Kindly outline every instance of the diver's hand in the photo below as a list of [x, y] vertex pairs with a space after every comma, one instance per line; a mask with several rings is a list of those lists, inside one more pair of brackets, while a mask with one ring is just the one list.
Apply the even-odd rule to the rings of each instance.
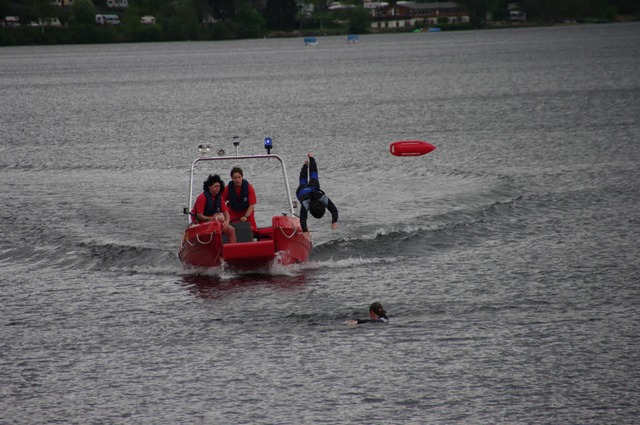
[[331, 225], [332, 230], [336, 230], [338, 226], [338, 223], [337, 222], [333, 222]]

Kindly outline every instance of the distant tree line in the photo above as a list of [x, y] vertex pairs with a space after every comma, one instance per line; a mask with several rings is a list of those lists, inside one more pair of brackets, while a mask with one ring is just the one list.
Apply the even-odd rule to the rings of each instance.
[[[342, 4], [354, 6], [336, 11], [329, 10], [330, 0], [129, 0], [127, 9], [108, 9], [106, 0], [74, 0], [71, 7], [60, 7], [47, 0], [1, 0], [0, 5], [0, 18], [13, 15], [21, 17], [22, 27], [15, 29], [0, 28], [0, 45], [19, 44], [82, 43], [136, 41], [209, 40], [312, 34], [367, 33], [371, 26], [371, 16], [363, 7], [362, 0], [342, 0]], [[640, 0], [521, 0], [517, 2], [520, 11], [525, 12], [529, 22], [544, 24], [567, 20], [582, 21], [610, 21], [621, 14], [637, 20], [640, 15]], [[488, 19], [506, 20], [512, 0], [458, 0], [457, 2], [466, 8], [471, 18], [471, 27], [482, 27]], [[117, 13], [122, 21], [120, 26], [95, 25], [95, 13]], [[64, 28], [47, 28], [27, 25], [31, 21], [36, 22], [43, 17], [58, 17], [63, 24]], [[152, 14], [156, 19], [156, 25], [141, 24], [139, 17]]]
[[640, 0], [634, 0], [498, 0], [457, 0], [458, 3], [465, 6], [473, 23], [478, 24], [483, 24], [489, 15], [494, 20], [506, 20], [510, 5], [516, 5], [519, 10], [526, 13], [529, 21], [540, 24], [549, 24], [566, 21], [588, 22], [611, 21], [621, 15], [637, 21], [640, 17]]

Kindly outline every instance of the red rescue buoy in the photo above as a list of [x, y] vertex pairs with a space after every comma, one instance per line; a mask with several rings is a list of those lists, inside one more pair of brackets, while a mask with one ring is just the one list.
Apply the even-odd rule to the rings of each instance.
[[408, 140], [404, 141], [397, 141], [390, 144], [390, 151], [392, 155], [397, 156], [418, 156], [426, 154], [436, 149], [435, 146], [427, 142], [416, 140]]

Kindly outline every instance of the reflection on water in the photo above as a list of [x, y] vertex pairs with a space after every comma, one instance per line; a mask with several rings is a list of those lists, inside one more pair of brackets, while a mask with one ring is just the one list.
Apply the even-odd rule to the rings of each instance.
[[266, 273], [247, 273], [249, 274], [229, 275], [199, 274], [192, 274], [184, 275], [180, 284], [189, 290], [192, 294], [202, 298], [214, 299], [223, 297], [230, 292], [241, 291], [253, 287], [272, 286], [278, 289], [296, 289], [306, 285], [306, 278], [303, 274], [291, 276], [289, 275], [274, 275]]

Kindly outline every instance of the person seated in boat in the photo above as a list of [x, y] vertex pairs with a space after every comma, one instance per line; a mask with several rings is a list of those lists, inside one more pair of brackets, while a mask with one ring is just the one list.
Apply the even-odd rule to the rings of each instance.
[[230, 173], [232, 179], [222, 194], [223, 202], [227, 203], [228, 208], [231, 219], [231, 223], [237, 221], [250, 223], [252, 230], [257, 231], [257, 227], [254, 215], [254, 207], [257, 201], [254, 188], [248, 181], [243, 178], [243, 170], [239, 167], [234, 167]]
[[389, 319], [384, 308], [383, 307], [380, 302], [374, 302], [369, 309], [369, 319], [359, 319], [349, 320], [345, 324], [354, 325], [366, 323], [388, 323]]
[[209, 175], [207, 179], [203, 183], [203, 191], [196, 200], [191, 213], [196, 223], [200, 224], [205, 222], [217, 220], [221, 222], [223, 234], [227, 235], [229, 243], [236, 243], [235, 229], [229, 225], [230, 221], [230, 217], [228, 209], [223, 200], [221, 194], [225, 186], [220, 176], [216, 175]]
[[296, 196], [301, 205], [300, 214], [300, 223], [303, 231], [306, 237], [310, 238], [309, 231], [307, 225], [307, 217], [309, 212], [314, 217], [318, 219], [322, 218], [327, 208], [330, 211], [332, 218], [331, 226], [334, 231], [337, 228], [338, 214], [337, 208], [327, 195], [320, 188], [317, 164], [312, 153], [307, 153], [308, 160], [305, 160], [300, 172], [299, 185], [296, 191]]

